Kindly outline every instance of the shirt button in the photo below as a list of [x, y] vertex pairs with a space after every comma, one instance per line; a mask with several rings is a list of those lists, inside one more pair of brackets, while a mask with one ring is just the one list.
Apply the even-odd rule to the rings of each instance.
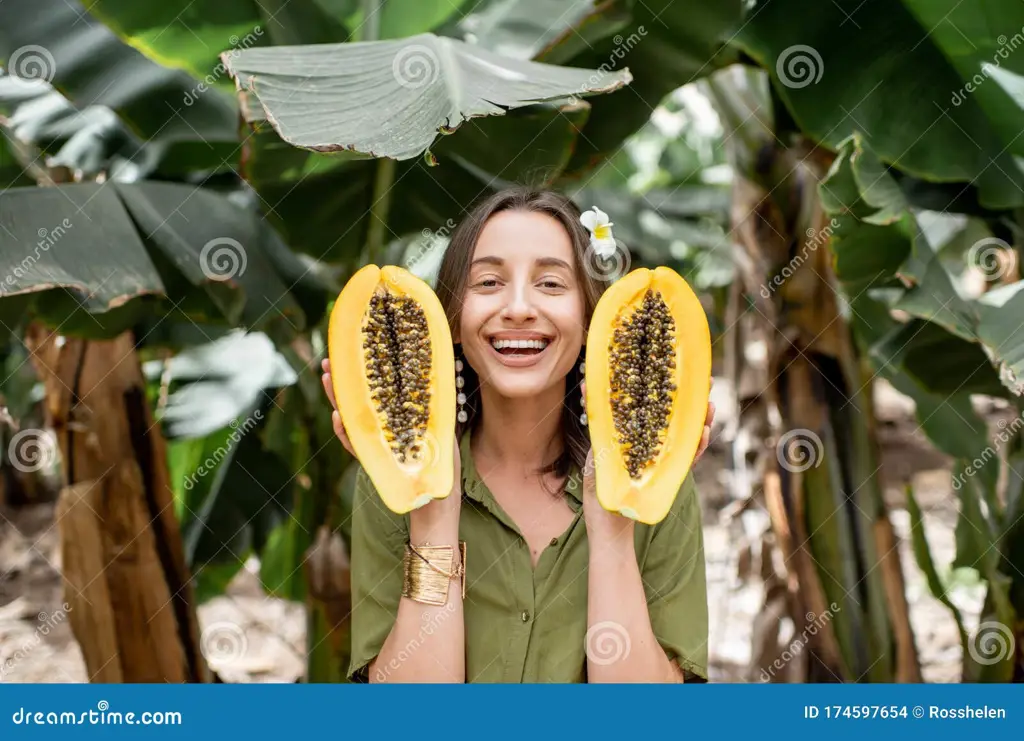
[[557, 537], [553, 537], [550, 542], [550, 546], [554, 546], [558, 544], [558, 539]]
[[529, 621], [530, 617], [530, 613], [528, 611], [524, 610], [521, 615], [522, 620], [524, 623]]

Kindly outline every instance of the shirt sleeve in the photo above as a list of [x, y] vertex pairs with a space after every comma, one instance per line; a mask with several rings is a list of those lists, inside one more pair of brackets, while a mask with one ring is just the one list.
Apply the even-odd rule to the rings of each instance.
[[368, 666], [379, 653], [395, 622], [400, 601], [403, 576], [402, 560], [408, 536], [408, 519], [404, 516], [393, 513], [383, 503], [364, 469], [360, 467], [357, 474], [353, 502], [351, 546], [351, 585], [352, 595], [351, 640], [351, 656], [348, 676], [351, 682], [365, 683], [369, 681]]
[[669, 657], [683, 668], [685, 681], [708, 681], [708, 612], [705, 559], [700, 505], [691, 473], [685, 481], [665, 519], [655, 525], [642, 573], [650, 620], [655, 636]]

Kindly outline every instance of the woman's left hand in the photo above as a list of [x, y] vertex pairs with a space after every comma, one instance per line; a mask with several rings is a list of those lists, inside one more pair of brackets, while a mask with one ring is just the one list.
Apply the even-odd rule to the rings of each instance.
[[[603, 509], [597, 499], [594, 454], [592, 447], [588, 452], [583, 472], [583, 494], [584, 516], [589, 535], [607, 536], [614, 537], [632, 533], [633, 520]], [[709, 445], [711, 430], [715, 415], [715, 406], [709, 400], [702, 435], [694, 461], [700, 458]], [[581, 393], [586, 399], [585, 382], [581, 386]]]

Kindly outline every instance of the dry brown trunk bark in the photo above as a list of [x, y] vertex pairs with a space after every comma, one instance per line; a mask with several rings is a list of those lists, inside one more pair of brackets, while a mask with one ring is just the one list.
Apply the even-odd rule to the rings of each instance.
[[84, 655], [91, 682], [206, 682], [211, 678], [200, 651], [200, 637], [166, 462], [165, 442], [149, 410], [143, 377], [129, 332], [107, 342], [68, 338], [59, 345], [56, 334], [34, 325], [26, 338], [46, 389], [47, 414], [62, 454], [64, 487], [57, 506], [57, 521], [61, 537], [63, 576], [71, 626]]

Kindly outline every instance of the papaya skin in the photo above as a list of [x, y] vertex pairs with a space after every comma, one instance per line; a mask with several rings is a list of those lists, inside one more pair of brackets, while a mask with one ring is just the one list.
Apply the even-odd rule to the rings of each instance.
[[[386, 506], [395, 513], [403, 514], [450, 495], [455, 478], [454, 467], [455, 417], [454, 352], [448, 323], [441, 306], [428, 284], [400, 267], [368, 265], [358, 271], [343, 288], [332, 310], [328, 331], [328, 350], [334, 396], [343, 427], [354, 452]], [[430, 394], [428, 422], [424, 438], [426, 453], [420, 460], [399, 461], [392, 451], [385, 435], [385, 426], [372, 397], [364, 360], [363, 329], [371, 297], [380, 290], [415, 299], [425, 314], [431, 347]]]
[[[589, 327], [586, 360], [586, 399], [598, 502], [604, 509], [646, 524], [654, 524], [664, 519], [693, 464], [704, 439], [711, 380], [711, 340], [706, 315], [696, 295], [682, 277], [669, 268], [659, 267], [652, 270], [643, 268], [630, 272], [605, 291], [598, 303]], [[609, 344], [619, 318], [638, 306], [649, 289], [659, 292], [675, 322], [675, 366], [670, 380], [676, 385], [667, 426], [656, 458], [634, 480], [627, 470], [613, 421], [611, 401], [611, 367]]]

